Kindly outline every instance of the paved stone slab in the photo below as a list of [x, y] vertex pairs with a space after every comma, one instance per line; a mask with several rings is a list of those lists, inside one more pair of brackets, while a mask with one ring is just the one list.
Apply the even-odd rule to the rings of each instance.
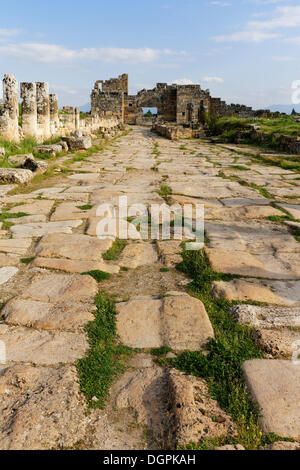
[[19, 260], [18, 256], [13, 255], [9, 255], [1, 253], [0, 254], [0, 267], [14, 266], [18, 265], [19, 261]]
[[35, 223], [27, 224], [16, 226], [12, 226], [11, 229], [12, 236], [14, 239], [34, 237], [40, 237], [50, 233], [72, 233], [72, 229], [77, 227], [82, 224], [82, 220], [77, 220], [73, 221], [72, 220], [68, 221], [55, 222], [41, 223]]
[[0, 268], [0, 285], [2, 285], [6, 283], [8, 281], [18, 272], [18, 268], [10, 266], [11, 267], [4, 267]]
[[88, 420], [85, 413], [86, 405], [84, 397], [80, 392], [77, 375], [75, 367], [59, 367], [55, 368], [41, 367], [34, 367], [30, 365], [16, 365], [11, 367], [7, 367], [0, 376], [0, 449], [5, 450], [27, 450], [73, 448], [74, 444], [85, 437]]
[[289, 327], [300, 327], [300, 307], [296, 307], [290, 308], [284, 307], [268, 306], [264, 307], [251, 305], [237, 305], [232, 308], [231, 313], [239, 323], [250, 325], [255, 327], [264, 328]]
[[182, 245], [181, 247], [182, 242], [179, 240], [172, 240], [168, 241], [157, 241], [156, 244], [160, 260], [168, 267], [174, 267], [182, 261], [182, 257], [180, 254], [182, 251]]
[[29, 215], [48, 215], [52, 208], [54, 203], [54, 201], [42, 200], [36, 200], [36, 201], [24, 204], [20, 206], [15, 206], [7, 212], [11, 213], [15, 213], [19, 211], [20, 211]]
[[31, 239], [27, 239], [23, 238], [25, 239], [0, 239], [0, 252], [7, 253], [12, 253], [21, 255], [25, 255], [27, 252], [32, 242], [32, 240]]
[[157, 253], [155, 249], [153, 244], [144, 242], [139, 242], [137, 243], [133, 243], [126, 246], [121, 255], [118, 261], [119, 266], [120, 265], [131, 269], [135, 269], [140, 266], [155, 264], [157, 261]]
[[259, 405], [261, 410], [262, 416], [260, 420], [262, 428], [265, 433], [272, 433], [285, 437], [300, 438], [300, 409], [299, 405], [300, 399], [300, 366], [292, 363], [292, 361], [266, 360], [258, 360], [245, 361], [243, 367], [245, 379], [253, 398]]
[[72, 275], [52, 273], [39, 273], [34, 275], [28, 286], [24, 290], [22, 297], [29, 300], [35, 300], [45, 302], [67, 302], [88, 301], [95, 296], [98, 290], [96, 281], [91, 276]]
[[277, 359], [291, 359], [295, 351], [294, 345], [299, 341], [300, 346], [300, 332], [292, 330], [289, 328], [281, 328], [279, 329], [258, 329], [253, 331], [252, 336], [256, 342], [265, 353], [265, 357]]
[[102, 259], [102, 255], [111, 247], [113, 242], [109, 239], [101, 240], [94, 237], [90, 237], [86, 235], [76, 234], [70, 234], [52, 233], [43, 237], [36, 247], [36, 254], [38, 257], [51, 258], [65, 258], [73, 260], [92, 261], [99, 261]]
[[249, 301], [265, 302], [271, 304], [282, 306], [290, 306], [288, 307], [300, 306], [300, 281], [273, 281], [250, 279], [236, 279], [229, 282], [219, 281], [213, 282], [212, 289], [212, 294], [217, 298], [224, 298], [228, 300]]
[[277, 204], [281, 207], [288, 211], [289, 214], [296, 219], [300, 219], [300, 205], [294, 204]]
[[146, 348], [159, 347], [164, 345], [176, 350], [198, 350], [207, 342], [208, 338], [214, 336], [213, 330], [203, 304], [198, 300], [180, 292], [172, 292], [162, 299], [157, 299], [147, 296], [134, 299], [128, 302], [117, 304], [118, 317], [117, 322], [118, 333], [123, 343], [129, 346], [137, 348]]
[[95, 215], [96, 215], [96, 208], [93, 210], [83, 210], [78, 207], [83, 205], [81, 201], [76, 202], [64, 202], [59, 205], [55, 210], [51, 217], [51, 221], [55, 222], [65, 220], [78, 220], [82, 219], [83, 220]]
[[29, 215], [31, 216], [26, 216], [17, 218], [13, 218], [9, 219], [9, 222], [13, 223], [15, 225], [27, 224], [36, 223], [45, 223], [46, 221], [47, 220], [45, 215]]
[[20, 297], [13, 299], [6, 304], [1, 313], [5, 319], [7, 324], [12, 325], [31, 327], [38, 329], [51, 330], [76, 330], [94, 319], [92, 312], [95, 308], [92, 303], [71, 303], [73, 302], [57, 303], [45, 302], [23, 299], [21, 295]]
[[12, 327], [0, 324], [0, 340], [4, 342], [6, 347], [6, 354], [7, 362], [29, 362], [38, 365], [51, 365], [73, 363], [78, 359], [84, 356], [88, 346], [85, 334], [81, 333], [39, 331], [31, 328], [17, 327]]
[[113, 274], [117, 274], [120, 270], [120, 267], [114, 264], [109, 264], [102, 261], [91, 261], [75, 260], [55, 258], [49, 258], [37, 257], [32, 261], [31, 265], [37, 267], [52, 269], [72, 273], [83, 273], [98, 270]]
[[234, 251], [219, 249], [205, 248], [206, 254], [213, 269], [217, 272], [227, 273], [244, 276], [265, 278], [270, 279], [298, 279], [300, 276], [300, 253], [280, 253], [252, 254], [246, 251]]

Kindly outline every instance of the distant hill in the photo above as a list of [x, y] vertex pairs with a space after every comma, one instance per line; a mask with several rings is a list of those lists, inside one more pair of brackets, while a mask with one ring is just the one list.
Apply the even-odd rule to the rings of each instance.
[[273, 112], [280, 112], [288, 114], [292, 114], [291, 113], [294, 108], [296, 112], [299, 113], [300, 113], [300, 105], [294, 105], [290, 104], [292, 105], [272, 105], [266, 109], [269, 109]]
[[79, 108], [81, 112], [86, 113], [91, 111], [91, 105], [92, 104], [88, 103], [84, 105]]

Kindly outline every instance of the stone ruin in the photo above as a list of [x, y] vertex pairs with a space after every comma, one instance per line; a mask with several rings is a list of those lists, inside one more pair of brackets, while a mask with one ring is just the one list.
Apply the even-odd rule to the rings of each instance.
[[80, 119], [80, 113], [79, 108], [65, 106], [60, 112], [57, 94], [49, 94], [49, 84], [46, 82], [38, 82], [34, 83], [28, 82], [20, 84], [21, 115], [19, 111], [19, 96], [18, 83], [16, 79], [13, 75], [5, 74], [3, 81], [3, 101], [0, 107], [0, 137], [6, 140], [17, 142], [26, 137], [35, 137], [38, 142], [42, 142], [50, 138], [68, 135], [73, 131], [80, 129], [91, 133], [101, 130], [106, 131], [120, 124], [120, 120], [114, 115], [102, 117], [93, 116]]
[[158, 112], [157, 119], [153, 126], [155, 130], [164, 135], [172, 138], [182, 136], [186, 137], [198, 135], [203, 129], [206, 114], [213, 114], [219, 116], [237, 116], [242, 118], [258, 116], [271, 113], [267, 111], [255, 111], [250, 107], [237, 104], [227, 104], [219, 98], [212, 98], [209, 90], [202, 90], [200, 85], [182, 85], [162, 83], [158, 83], [154, 89], [150, 90], [143, 89], [136, 95], [129, 95], [128, 88], [128, 75], [124, 74], [116, 78], [112, 78], [106, 81], [100, 80], [96, 81], [91, 97], [92, 116], [106, 118], [114, 117], [126, 124], [143, 124], [143, 114], [142, 107], [157, 108]]

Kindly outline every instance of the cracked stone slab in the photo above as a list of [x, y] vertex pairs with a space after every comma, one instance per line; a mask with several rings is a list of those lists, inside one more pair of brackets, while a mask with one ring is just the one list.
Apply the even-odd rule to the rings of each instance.
[[0, 252], [5, 253], [11, 253], [21, 255], [25, 255], [27, 252], [32, 242], [33, 241], [29, 238], [25, 239], [0, 239]]
[[55, 210], [51, 217], [51, 221], [55, 222], [65, 220], [78, 220], [82, 219], [83, 220], [96, 215], [96, 208], [87, 210], [83, 210], [78, 207], [83, 205], [81, 201], [76, 202], [64, 202], [59, 205]]
[[135, 298], [127, 302], [120, 303], [116, 305], [118, 313], [117, 322], [118, 333], [122, 342], [128, 346], [136, 348], [151, 348], [155, 347], [168, 346], [175, 350], [199, 350], [209, 339], [214, 337], [213, 329], [203, 304], [202, 302], [182, 292], [170, 292], [162, 299], [156, 299], [150, 296], [140, 297]]
[[51, 273], [36, 273], [33, 277], [22, 294], [22, 298], [30, 300], [35, 300], [43, 302], [83, 302], [88, 301], [95, 296], [98, 290], [96, 281], [91, 276], [83, 276], [75, 274], [74, 275]]
[[205, 252], [214, 271], [242, 276], [257, 277], [269, 279], [298, 279], [300, 276], [300, 253], [289, 253], [271, 252], [263, 254], [252, 254], [246, 251], [217, 249], [211, 248], [205, 248]]
[[295, 351], [294, 346], [298, 341], [300, 346], [300, 332], [292, 330], [289, 328], [281, 328], [279, 329], [258, 329], [253, 331], [252, 336], [255, 341], [269, 358], [280, 359], [291, 359]]
[[39, 331], [31, 328], [17, 327], [13, 327], [6, 325], [0, 324], [0, 340], [4, 342], [6, 349], [6, 357], [7, 363], [15, 362], [32, 363], [38, 365], [53, 365], [73, 363], [78, 359], [83, 357], [88, 348], [88, 344], [85, 334], [81, 333], [46, 331]]
[[14, 239], [34, 237], [40, 237], [46, 235], [50, 233], [72, 233], [72, 229], [77, 227], [82, 224], [82, 220], [77, 220], [73, 221], [71, 220], [69, 221], [54, 222], [42, 223], [35, 223], [27, 224], [16, 226], [12, 226], [11, 229], [12, 236]]
[[231, 313], [236, 321], [240, 323], [260, 328], [292, 327], [300, 328], [300, 307], [287, 308], [287, 307], [268, 306], [264, 307], [251, 305], [237, 305], [232, 308]]
[[0, 267], [16, 266], [19, 262], [19, 257], [14, 255], [9, 255], [1, 253], [0, 254]]
[[71, 273], [77, 273], [81, 274], [87, 272], [100, 270], [111, 274], [115, 274], [119, 273], [120, 269], [119, 265], [113, 264], [109, 264], [104, 261], [96, 261], [78, 260], [58, 258], [49, 258], [37, 257], [32, 261], [31, 266], [43, 268], [52, 269], [63, 271]]
[[19, 271], [17, 267], [10, 266], [8, 267], [4, 267], [0, 268], [0, 285], [2, 285], [9, 281], [15, 274]]
[[25, 299], [21, 296], [11, 300], [6, 304], [1, 313], [5, 321], [8, 325], [23, 326], [46, 330], [76, 330], [83, 326], [94, 319], [92, 312], [95, 308], [92, 302], [88, 303], [79, 302], [75, 303], [71, 302], [59, 303], [44, 302], [33, 300], [29, 300]]
[[43, 237], [38, 244], [35, 252], [37, 256], [47, 258], [64, 258], [73, 260], [92, 261], [97, 261], [101, 260], [102, 256], [113, 244], [112, 240], [108, 239], [99, 239], [85, 235], [77, 234], [70, 234], [52, 233]]
[[4, 450], [31, 450], [74, 447], [75, 442], [84, 438], [88, 421], [85, 412], [86, 404], [83, 396], [80, 392], [76, 370], [73, 366], [51, 368], [47, 367], [34, 367], [30, 365], [15, 365], [7, 368], [0, 374], [0, 448]]
[[216, 299], [223, 298], [230, 301], [236, 300], [239, 301], [253, 301], [272, 304], [281, 306], [294, 307], [300, 306], [300, 281], [274, 281], [254, 279], [235, 279], [229, 282], [221, 281], [214, 281], [212, 285], [212, 293]]
[[156, 243], [158, 254], [160, 259], [166, 267], [171, 268], [182, 262], [182, 255], [181, 257], [182, 249], [182, 240], [171, 240], [169, 241], [157, 241]]
[[287, 204], [279, 203], [278, 206], [279, 206], [286, 210], [290, 215], [296, 219], [300, 219], [300, 205], [294, 204]]
[[29, 215], [48, 215], [48, 214], [51, 210], [54, 204], [54, 201], [42, 200], [37, 200], [32, 202], [11, 208], [8, 212], [12, 214], [17, 212], [20, 211]]
[[28, 215], [30, 216], [26, 216], [17, 218], [12, 218], [8, 220], [15, 225], [27, 224], [36, 223], [44, 223], [48, 220], [47, 219], [45, 215]]
[[297, 439], [300, 437], [300, 409], [299, 405], [300, 399], [300, 367], [291, 361], [273, 360], [264, 360], [257, 359], [246, 361], [243, 366], [245, 380], [248, 387], [253, 398], [259, 405], [261, 412], [260, 422], [264, 433], [272, 433], [285, 437], [291, 437]]
[[155, 249], [153, 244], [144, 242], [141, 243], [133, 243], [126, 246], [123, 251], [118, 261], [119, 266], [120, 265], [131, 269], [135, 269], [140, 266], [155, 264], [157, 261], [157, 253]]

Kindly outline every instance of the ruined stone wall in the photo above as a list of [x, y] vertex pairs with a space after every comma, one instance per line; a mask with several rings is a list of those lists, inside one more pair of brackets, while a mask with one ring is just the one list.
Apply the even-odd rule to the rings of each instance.
[[210, 95], [208, 90], [205, 91], [201, 89], [200, 85], [182, 85], [177, 87], [177, 113], [176, 120], [177, 124], [188, 125], [194, 127], [198, 126], [204, 123], [205, 117], [205, 113], [210, 112]]
[[128, 94], [128, 74], [125, 74], [121, 75], [117, 78], [112, 78], [108, 80], [104, 81], [102, 80], [98, 80], [95, 84], [95, 89], [98, 90], [99, 88], [99, 84], [103, 85], [102, 86], [102, 90], [99, 90], [104, 93], [123, 92], [123, 93]]
[[124, 120], [125, 124], [132, 125], [140, 124], [142, 122], [143, 116], [143, 112], [142, 108], [139, 108], [137, 104], [137, 97], [133, 95], [125, 95], [124, 98], [124, 104], [125, 108], [124, 113]]
[[158, 116], [163, 120], [170, 122], [176, 122], [177, 106], [177, 85], [169, 85], [165, 83], [158, 83], [156, 87], [152, 90], [143, 90], [138, 93], [137, 98], [137, 103], [138, 107], [156, 107], [158, 111]]

